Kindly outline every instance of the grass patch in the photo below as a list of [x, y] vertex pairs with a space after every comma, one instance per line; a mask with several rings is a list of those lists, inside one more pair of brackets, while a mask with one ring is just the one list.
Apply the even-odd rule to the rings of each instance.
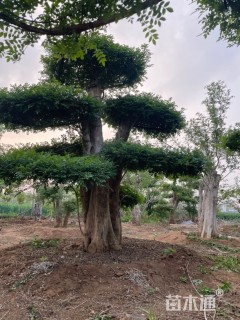
[[214, 293], [214, 290], [211, 288], [207, 286], [203, 286], [199, 288], [198, 287], [198, 292], [202, 295], [204, 296], [211, 295]]
[[33, 247], [39, 249], [43, 248], [56, 247], [58, 246], [60, 240], [58, 239], [43, 240], [43, 239], [36, 238], [31, 242], [33, 243], [31, 243]]
[[121, 218], [121, 220], [123, 223], [127, 223], [132, 221], [133, 218], [131, 214], [127, 213], [124, 213]]
[[224, 293], [226, 293], [230, 292], [231, 288], [231, 283], [227, 281], [224, 281], [222, 285], [219, 286], [219, 288], [223, 290]]
[[28, 307], [28, 312], [29, 320], [35, 320], [39, 319], [40, 314], [37, 308], [38, 307], [33, 306], [35, 305], [31, 305], [29, 306]]
[[192, 233], [190, 233], [187, 235], [187, 239], [192, 240], [190, 241], [195, 241], [201, 244], [211, 248], [218, 248], [218, 249], [226, 252], [235, 253], [240, 253], [240, 249], [230, 247], [225, 245], [221, 243], [217, 243], [216, 240], [217, 239], [206, 240], [199, 238], [196, 234]]
[[222, 220], [229, 221], [240, 221], [240, 213], [236, 212], [237, 213], [232, 213], [222, 212], [217, 214], [217, 218]]
[[210, 257], [210, 259], [214, 261], [212, 268], [210, 269], [215, 270], [223, 270], [230, 271], [238, 273], [240, 273], [240, 259], [236, 257], [232, 256], [219, 256], [215, 257]]
[[26, 274], [28, 275], [23, 276], [20, 280], [16, 281], [11, 288], [13, 290], [15, 290], [19, 288], [28, 283], [31, 279], [31, 275], [30, 274]]
[[175, 248], [172, 248], [168, 247], [170, 248], [166, 248], [162, 250], [161, 249], [161, 254], [162, 252], [164, 256], [171, 256], [175, 254], [177, 253], [175, 252], [177, 252]]

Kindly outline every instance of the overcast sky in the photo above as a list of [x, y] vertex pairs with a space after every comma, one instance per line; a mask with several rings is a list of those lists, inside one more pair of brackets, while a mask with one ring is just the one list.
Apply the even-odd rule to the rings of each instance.
[[[228, 124], [234, 125], [236, 122], [240, 122], [240, 114], [239, 110], [240, 98], [240, 48], [237, 47], [227, 48], [227, 43], [223, 41], [217, 42], [217, 32], [214, 32], [207, 40], [200, 36], [201, 28], [197, 20], [198, 14], [192, 14], [194, 10], [194, 6], [189, 4], [191, 0], [172, 0], [172, 6], [174, 9], [174, 13], [168, 14], [167, 19], [159, 30], [159, 39], [156, 46], [150, 45], [150, 50], [152, 53], [152, 62], [153, 66], [149, 69], [147, 79], [141, 89], [141, 90], [155, 93], [161, 95], [165, 98], [172, 98], [180, 108], [185, 108], [185, 114], [188, 119], [193, 117], [198, 112], [203, 112], [204, 108], [201, 103], [205, 96], [205, 92], [204, 87], [213, 81], [223, 80], [231, 91], [234, 98], [228, 114]], [[7, 63], [3, 60], [0, 60], [0, 87], [8, 86], [12, 84], [35, 83], [39, 80], [39, 73], [41, 66], [39, 62], [41, 53], [43, 53], [41, 46], [39, 45], [29, 49], [19, 62], [15, 63]], [[133, 46], [139, 46], [146, 41], [141, 26], [136, 23], [132, 24], [123, 21], [112, 25], [108, 30], [109, 33], [114, 35], [116, 42]], [[49, 134], [41, 135], [11, 134], [9, 133], [5, 134], [2, 140], [3, 143], [10, 143], [45, 140], [50, 137], [60, 134], [56, 132], [50, 135]]]

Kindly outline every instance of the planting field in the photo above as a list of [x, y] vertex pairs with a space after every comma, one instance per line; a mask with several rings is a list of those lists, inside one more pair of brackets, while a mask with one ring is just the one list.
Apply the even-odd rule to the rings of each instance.
[[[127, 223], [123, 225], [124, 238], [122, 251], [91, 255], [82, 251], [81, 234], [75, 221], [66, 229], [55, 229], [52, 221], [33, 222], [32, 220], [18, 219], [9, 220], [1, 219], [0, 227], [0, 319], [13, 320], [31, 319], [72, 320], [108, 320], [112, 319], [121, 320], [191, 319], [240, 319], [240, 240], [240, 225], [223, 225], [220, 230], [223, 237], [209, 241], [200, 240], [195, 234], [197, 228], [177, 225], [168, 227], [156, 224], [146, 224], [137, 226]], [[205, 312], [201, 310], [201, 303], [210, 295], [215, 305], [209, 306], [210, 310]], [[234, 240], [227, 238], [228, 235], [234, 236]], [[190, 307], [191, 295], [193, 303]]]

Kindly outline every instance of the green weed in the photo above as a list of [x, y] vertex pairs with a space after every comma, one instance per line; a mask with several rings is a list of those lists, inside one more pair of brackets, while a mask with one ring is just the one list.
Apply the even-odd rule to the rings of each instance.
[[172, 255], [176, 253], [176, 249], [174, 248], [169, 248], [171, 247], [167, 248], [166, 248], [160, 251], [164, 254], [162, 255], [168, 256]]
[[220, 269], [233, 272], [240, 273], [240, 260], [238, 257], [230, 256], [218, 256], [216, 257], [210, 257], [214, 262], [214, 263], [211, 269], [214, 270], [218, 270]]
[[29, 282], [31, 280], [31, 276], [32, 275], [28, 274], [24, 276], [19, 280], [14, 283], [11, 289], [14, 290], [15, 290]]
[[224, 244], [215, 242], [213, 239], [209, 240], [205, 240], [200, 238], [195, 234], [193, 233], [189, 233], [187, 236], [188, 239], [194, 241], [195, 241], [203, 245], [213, 248], [218, 248], [218, 249], [226, 252], [235, 253], [240, 253], [240, 249], [233, 248], [225, 245]]
[[199, 268], [201, 273], [204, 274], [208, 274], [208, 271], [206, 267], [202, 265], [201, 264]]
[[37, 309], [34, 305], [30, 305], [28, 308], [29, 318], [29, 320], [35, 320], [39, 319], [39, 315], [40, 315], [38, 310]]
[[142, 309], [142, 311], [146, 314], [147, 320], [159, 320], [159, 319], [155, 313], [152, 309], [146, 310], [147, 309]]
[[203, 286], [200, 288], [198, 288], [198, 292], [202, 295], [204, 296], [206, 295], [210, 295], [214, 293], [214, 290], [207, 286]]
[[188, 281], [188, 278], [186, 276], [182, 276], [179, 278], [180, 282], [185, 283], [189, 282]]
[[224, 293], [226, 293], [230, 292], [231, 288], [231, 283], [227, 281], [224, 281], [222, 285], [218, 287], [224, 291]]
[[38, 249], [45, 248], [53, 247], [57, 247], [58, 244], [60, 240], [58, 239], [45, 240], [37, 238], [34, 238], [33, 242], [32, 240], [32, 245], [33, 247]]

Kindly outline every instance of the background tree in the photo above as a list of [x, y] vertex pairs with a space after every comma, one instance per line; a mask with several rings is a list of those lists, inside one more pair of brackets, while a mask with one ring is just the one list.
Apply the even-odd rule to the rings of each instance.
[[221, 203], [224, 203], [238, 211], [240, 214], [240, 184], [239, 179], [237, 176], [234, 180], [234, 183], [230, 185], [224, 185], [220, 190], [220, 199]]
[[169, 179], [166, 181], [161, 181], [159, 187], [159, 195], [162, 201], [157, 205], [160, 215], [161, 213], [161, 208], [168, 211], [169, 219], [169, 223], [175, 223], [175, 220], [178, 216], [177, 212], [180, 204], [190, 217], [194, 217], [197, 212], [196, 207], [198, 200], [194, 193], [198, 188], [198, 183], [197, 179], [189, 178], [185, 177], [179, 178], [173, 177], [175, 178]]
[[[13, 87], [10, 91], [3, 89], [0, 93], [0, 110], [1, 120], [9, 128], [17, 129], [40, 130], [57, 127], [75, 127], [81, 133], [83, 157], [69, 156], [59, 156], [34, 150], [19, 150], [11, 152], [2, 157], [0, 165], [0, 175], [4, 177], [6, 182], [29, 179], [47, 183], [50, 179], [53, 184], [78, 185], [81, 189], [81, 199], [84, 217], [84, 249], [90, 252], [101, 252], [107, 249], [120, 249], [121, 243], [121, 228], [119, 191], [123, 173], [127, 170], [149, 170], [153, 172], [161, 172], [167, 175], [177, 173], [195, 175], [202, 169], [203, 159], [197, 151], [187, 155], [183, 152], [175, 152], [127, 142], [129, 136], [132, 131], [144, 132], [152, 136], [162, 133], [166, 135], [172, 135], [182, 128], [184, 124], [183, 116], [176, 109], [174, 102], [170, 100], [164, 100], [160, 97], [147, 94], [122, 96], [110, 99], [104, 103], [100, 99], [104, 89], [109, 87], [101, 85], [100, 76], [102, 71], [98, 73], [93, 73], [91, 78], [96, 80], [93, 87], [87, 88], [89, 95], [76, 88], [58, 85], [53, 83], [30, 86]], [[121, 68], [116, 72], [111, 66], [112, 59], [106, 65], [108, 72], [107, 77], [111, 77], [118, 87], [120, 77], [128, 85], [133, 73]], [[116, 129], [116, 136], [114, 141], [103, 144], [102, 127], [101, 118]], [[121, 50], [117, 46], [115, 52], [117, 58], [121, 52], [120, 61], [125, 61], [127, 57], [136, 55], [135, 49]], [[140, 49], [137, 54], [141, 54], [143, 58], [139, 60], [139, 64], [133, 64], [133, 69], [142, 64], [146, 68], [147, 59]], [[135, 72], [135, 83], [143, 79]], [[114, 47], [110, 38], [110, 45]], [[56, 66], [59, 62], [55, 60]], [[132, 78], [131, 83], [135, 84]]]
[[193, 2], [197, 4], [197, 12], [199, 13], [200, 21], [202, 24], [203, 34], [206, 38], [214, 29], [219, 28], [220, 32], [219, 40], [226, 40], [230, 46], [236, 45], [240, 45], [240, 25], [239, 21], [240, 17], [240, 2], [237, 0], [193, 0]]
[[200, 149], [208, 159], [208, 163], [201, 181], [199, 189], [199, 212], [198, 216], [200, 233], [202, 238], [210, 238], [217, 234], [217, 226], [216, 215], [218, 199], [219, 184], [228, 174], [238, 167], [238, 160], [236, 156], [226, 151], [223, 142], [223, 138], [227, 131], [225, 120], [226, 120], [226, 113], [229, 107], [231, 99], [230, 91], [222, 81], [212, 83], [206, 87], [207, 91], [207, 97], [203, 102], [207, 110], [207, 115], [205, 115], [198, 113], [196, 118], [191, 120], [188, 125], [186, 131], [188, 137], [194, 146]]
[[239, 154], [240, 150], [240, 132], [239, 123], [235, 128], [228, 131], [225, 137], [225, 142], [224, 140], [225, 145], [229, 150], [238, 152]]

